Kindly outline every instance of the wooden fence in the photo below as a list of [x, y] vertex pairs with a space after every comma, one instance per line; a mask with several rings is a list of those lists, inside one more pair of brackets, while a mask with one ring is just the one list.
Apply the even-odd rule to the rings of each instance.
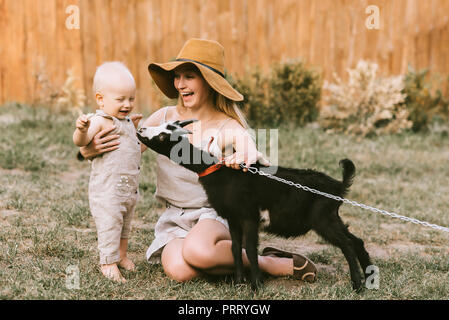
[[[105, 61], [120, 60], [127, 64], [134, 75], [138, 86], [138, 105], [141, 110], [145, 108], [156, 109], [160, 103], [160, 95], [148, 75], [147, 66], [150, 61], [161, 62], [174, 58], [185, 41], [193, 36], [218, 40], [225, 48], [227, 68], [231, 74], [242, 74], [246, 68], [258, 66], [265, 70], [273, 63], [290, 58], [303, 58], [309, 65], [321, 68], [324, 78], [330, 80], [333, 71], [345, 78], [346, 68], [355, 66], [359, 58], [378, 62], [382, 75], [405, 73], [409, 63], [416, 68], [428, 68], [434, 73], [449, 75], [449, 1], [443, 0], [130, 0], [0, 0], [0, 104], [8, 101], [33, 102], [43, 93], [42, 84], [46, 78], [49, 86], [60, 88], [66, 79], [68, 70], [72, 69], [78, 79], [77, 85], [90, 97], [92, 80], [96, 66]], [[368, 29], [366, 23], [372, 14], [365, 11], [370, 4], [379, 7], [379, 29]], [[69, 29], [66, 24], [76, 22], [74, 11], [67, 10], [71, 4], [79, 8], [79, 28]]]

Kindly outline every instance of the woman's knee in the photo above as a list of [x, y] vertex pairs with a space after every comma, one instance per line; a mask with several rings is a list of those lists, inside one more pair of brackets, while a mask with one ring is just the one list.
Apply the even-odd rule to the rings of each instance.
[[173, 243], [169, 243], [164, 249], [162, 253], [161, 260], [162, 265], [165, 272], [167, 276], [176, 281], [181, 282], [185, 282], [190, 280], [196, 277], [199, 273], [187, 263], [184, 260], [182, 256], [182, 241], [176, 241]]
[[183, 259], [190, 265], [199, 269], [209, 269], [223, 266], [227, 260], [223, 258], [223, 251], [228, 249], [221, 240], [230, 240], [229, 230], [220, 222], [214, 219], [207, 219], [200, 220], [192, 229], [184, 240], [182, 251]]
[[190, 269], [189, 268], [185, 268], [185, 264], [179, 263], [175, 263], [171, 262], [167, 264], [163, 264], [163, 268], [166, 275], [173, 280], [177, 281], [178, 282], [185, 282], [191, 280], [197, 276], [197, 274]]
[[216, 266], [216, 263], [214, 257], [214, 250], [213, 246], [191, 239], [187, 239], [184, 244], [182, 251], [182, 255], [185, 261], [190, 265], [197, 268], [204, 269], [212, 268]]

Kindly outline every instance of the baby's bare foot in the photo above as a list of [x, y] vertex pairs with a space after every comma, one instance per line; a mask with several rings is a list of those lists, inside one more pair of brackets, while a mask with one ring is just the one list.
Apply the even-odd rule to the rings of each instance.
[[126, 282], [126, 281], [121, 274], [118, 268], [116, 263], [112, 264], [107, 264], [101, 265], [101, 271], [105, 277], [106, 277], [114, 281], [116, 281], [122, 283]]
[[131, 271], [135, 271], [135, 267], [134, 263], [128, 258], [126, 257], [122, 259], [121, 260], [118, 265], [126, 270]]

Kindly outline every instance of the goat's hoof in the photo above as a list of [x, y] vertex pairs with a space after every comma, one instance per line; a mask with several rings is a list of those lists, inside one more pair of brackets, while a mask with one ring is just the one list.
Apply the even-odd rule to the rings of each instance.
[[251, 284], [251, 289], [255, 292], [257, 292], [262, 286], [262, 281], [260, 280], [255, 280], [257, 281], [252, 281]]
[[354, 291], [355, 289], [356, 293], [361, 293], [363, 289], [363, 282], [361, 281], [352, 281], [352, 286]]
[[235, 275], [234, 278], [234, 284], [241, 284], [245, 282], [244, 280], [245, 280], [243, 275]]

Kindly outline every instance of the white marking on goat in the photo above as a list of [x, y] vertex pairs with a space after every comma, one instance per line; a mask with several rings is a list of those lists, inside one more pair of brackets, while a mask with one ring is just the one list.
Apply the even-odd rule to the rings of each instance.
[[172, 134], [171, 133], [173, 132], [167, 129], [167, 124], [163, 124], [156, 127], [146, 127], [146, 131], [145, 129], [141, 134], [141, 136], [151, 139], [156, 136], [162, 133]]

